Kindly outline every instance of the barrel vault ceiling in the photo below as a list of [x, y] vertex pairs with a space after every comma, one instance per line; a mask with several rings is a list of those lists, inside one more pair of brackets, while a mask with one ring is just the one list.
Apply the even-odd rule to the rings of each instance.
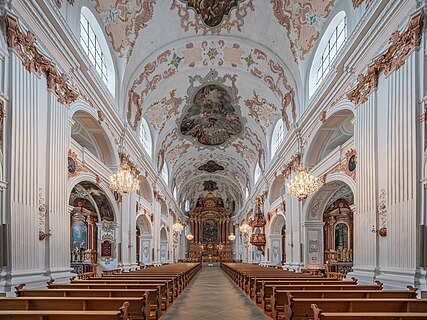
[[213, 186], [213, 192], [227, 199], [242, 203], [246, 188], [252, 190], [256, 163], [263, 171], [268, 164], [270, 141], [275, 124], [281, 117], [288, 127], [297, 120], [300, 97], [301, 79], [305, 77], [304, 69], [326, 20], [335, 6], [335, 1], [281, 0], [262, 1], [248, 0], [101, 0], [88, 0], [99, 20], [111, 45], [122, 89], [118, 103], [124, 106], [123, 114], [131, 127], [137, 131], [142, 117], [146, 120], [152, 133], [154, 146], [154, 164], [158, 169], [163, 161], [167, 163], [171, 178], [170, 188], [177, 187], [179, 200], [196, 199]]

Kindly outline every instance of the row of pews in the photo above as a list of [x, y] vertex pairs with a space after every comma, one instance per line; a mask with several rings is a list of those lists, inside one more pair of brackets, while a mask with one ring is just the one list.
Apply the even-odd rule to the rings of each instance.
[[390, 320], [399, 319], [427, 319], [427, 299], [417, 299], [416, 289], [410, 286], [405, 290], [383, 290], [382, 283], [378, 281], [371, 285], [359, 285], [356, 279], [349, 280], [343, 280], [341, 275], [328, 275], [328, 277], [311, 272], [295, 272], [279, 269], [239, 263], [222, 263], [221, 268], [241, 289], [261, 309], [270, 317], [275, 320], [280, 319], [292, 320], [307, 319], [330, 319], [334, 320], [353, 319], [386, 319]]
[[70, 284], [55, 284], [52, 280], [48, 282], [48, 288], [38, 289], [26, 289], [24, 283], [16, 287], [16, 298], [0, 298], [0, 319], [27, 320], [31, 319], [54, 320], [97, 320], [124, 320], [139, 319], [148, 320], [160, 319], [181, 293], [201, 267], [201, 263], [183, 263], [181, 264], [173, 264], [127, 272], [118, 270], [106, 272], [99, 277], [94, 274], [85, 274], [76, 278], [72, 278]]

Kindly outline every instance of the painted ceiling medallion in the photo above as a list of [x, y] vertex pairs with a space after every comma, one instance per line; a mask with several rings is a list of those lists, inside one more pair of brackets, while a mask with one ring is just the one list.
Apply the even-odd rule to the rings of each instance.
[[[210, 146], [222, 144], [234, 136], [242, 132], [243, 125], [239, 116], [236, 112], [237, 102], [237, 88], [235, 85], [236, 76], [227, 75], [219, 81], [214, 80], [218, 75], [216, 71], [212, 70], [204, 79], [199, 76], [189, 77], [192, 84], [189, 89], [190, 93], [189, 107], [180, 123], [180, 130], [183, 135], [195, 137], [200, 144]], [[191, 94], [195, 80], [202, 83], [194, 95]], [[232, 81], [232, 88], [228, 88], [222, 85], [228, 78]]]
[[225, 16], [229, 15], [230, 11], [238, 5], [239, 1], [237, 0], [201, 0], [180, 0], [185, 3], [186, 3], [189, 8], [193, 8], [206, 25], [210, 27], [214, 27], [220, 24], [223, 20]]
[[218, 189], [217, 184], [215, 181], [207, 180], [209, 181], [205, 181], [203, 185], [204, 185], [204, 191], [208, 191], [211, 192]]
[[[191, 27], [197, 33], [202, 30], [204, 34], [209, 32], [218, 34], [223, 30], [230, 32], [232, 28], [236, 28], [239, 32], [244, 23], [244, 20], [250, 8], [253, 12], [254, 10], [253, 0], [172, 0], [171, 10], [177, 9], [181, 22], [180, 21], [181, 27], [187, 32]], [[194, 15], [189, 13], [189, 10], [194, 11]]]
[[216, 163], [215, 161], [211, 160], [210, 160], [203, 165], [198, 168], [198, 170], [203, 171], [210, 172], [208, 173], [213, 173], [217, 171], [222, 171], [226, 169], [221, 165]]

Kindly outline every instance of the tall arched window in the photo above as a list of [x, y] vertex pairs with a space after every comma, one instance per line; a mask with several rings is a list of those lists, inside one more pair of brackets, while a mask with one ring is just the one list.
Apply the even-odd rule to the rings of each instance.
[[147, 123], [145, 119], [143, 118], [142, 117], [139, 134], [139, 139], [142, 145], [144, 150], [147, 152], [150, 157], [152, 157], [152, 141], [150, 131]]
[[177, 187], [175, 186], [173, 191], [173, 195], [176, 200], [178, 200], [177, 193]]
[[322, 38], [316, 51], [315, 57], [314, 57], [310, 73], [309, 88], [309, 96], [311, 97], [314, 92], [320, 84], [327, 76], [340, 51], [343, 47], [347, 39], [347, 20], [345, 12], [341, 10], [333, 19], [324, 33]]
[[282, 143], [284, 139], [285, 135], [285, 127], [284, 123], [282, 119], [279, 119], [277, 123], [273, 132], [271, 144], [271, 158], [273, 158], [276, 152]]
[[247, 199], [249, 195], [249, 190], [246, 186], [245, 191], [245, 199]]
[[260, 163], [257, 163], [255, 168], [254, 177], [254, 183], [256, 183], [259, 179], [261, 174], [261, 170], [259, 164]]
[[103, 34], [102, 30], [92, 12], [87, 7], [82, 7], [80, 19], [80, 43], [85, 53], [99, 75], [102, 81], [105, 83], [109, 90], [114, 96], [115, 92], [115, 78], [113, 62], [109, 50], [108, 46]]
[[184, 210], [185, 212], [189, 212], [190, 210], [190, 200], [186, 199], [188, 200], [185, 200], [184, 206]]
[[161, 175], [163, 179], [166, 183], [167, 185], [168, 183], [168, 168], [166, 162], [164, 162], [163, 165], [161, 173]]

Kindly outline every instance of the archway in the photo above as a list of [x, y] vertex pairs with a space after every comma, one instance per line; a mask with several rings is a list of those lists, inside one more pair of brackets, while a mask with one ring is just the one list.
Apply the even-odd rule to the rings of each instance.
[[136, 222], [137, 230], [137, 238], [136, 242], [137, 246], [136, 250], [137, 258], [137, 262], [144, 265], [150, 265], [152, 262], [152, 257], [151, 253], [152, 251], [152, 239], [151, 224], [148, 218], [144, 215], [137, 216], [137, 224]]
[[91, 182], [83, 181], [75, 185], [72, 190], [69, 198], [71, 239], [70, 240], [70, 259], [71, 267], [78, 273], [94, 271], [99, 263], [104, 268], [106, 264], [112, 266], [116, 260], [115, 217], [113, 207], [104, 191]]
[[150, 204], [152, 204], [153, 200], [153, 192], [149, 182], [148, 181], [146, 177], [142, 176], [140, 176], [139, 179], [139, 185], [140, 187], [138, 191], [137, 192], [139, 195], [140, 196]]
[[160, 261], [162, 264], [167, 263], [168, 259], [169, 259], [168, 254], [169, 256], [168, 239], [166, 229], [167, 228], [163, 227], [160, 232]]
[[286, 248], [283, 243], [283, 232], [285, 232], [286, 226], [285, 219], [283, 215], [280, 214], [275, 217], [271, 223], [270, 230], [270, 258], [271, 264], [276, 265], [281, 264], [284, 260], [285, 256]]
[[353, 243], [353, 213], [351, 208], [354, 204], [354, 195], [350, 186], [342, 181], [333, 180], [326, 183], [310, 198], [305, 215], [304, 229], [305, 239], [304, 259], [306, 268], [324, 269], [331, 271], [346, 273], [350, 271], [352, 267]]
[[308, 149], [304, 158], [303, 157], [303, 162], [310, 167], [314, 166], [317, 164], [339, 146], [344, 144], [354, 136], [354, 126], [352, 122], [354, 116], [353, 112], [347, 109], [341, 109], [328, 117], [319, 128], [308, 145]]
[[78, 144], [90, 152], [94, 156], [100, 160], [100, 161], [109, 166], [117, 164], [117, 156], [116, 156], [110, 139], [98, 121], [89, 113], [82, 110], [78, 110], [73, 114], [72, 118], [74, 122], [71, 128], [71, 138]]

